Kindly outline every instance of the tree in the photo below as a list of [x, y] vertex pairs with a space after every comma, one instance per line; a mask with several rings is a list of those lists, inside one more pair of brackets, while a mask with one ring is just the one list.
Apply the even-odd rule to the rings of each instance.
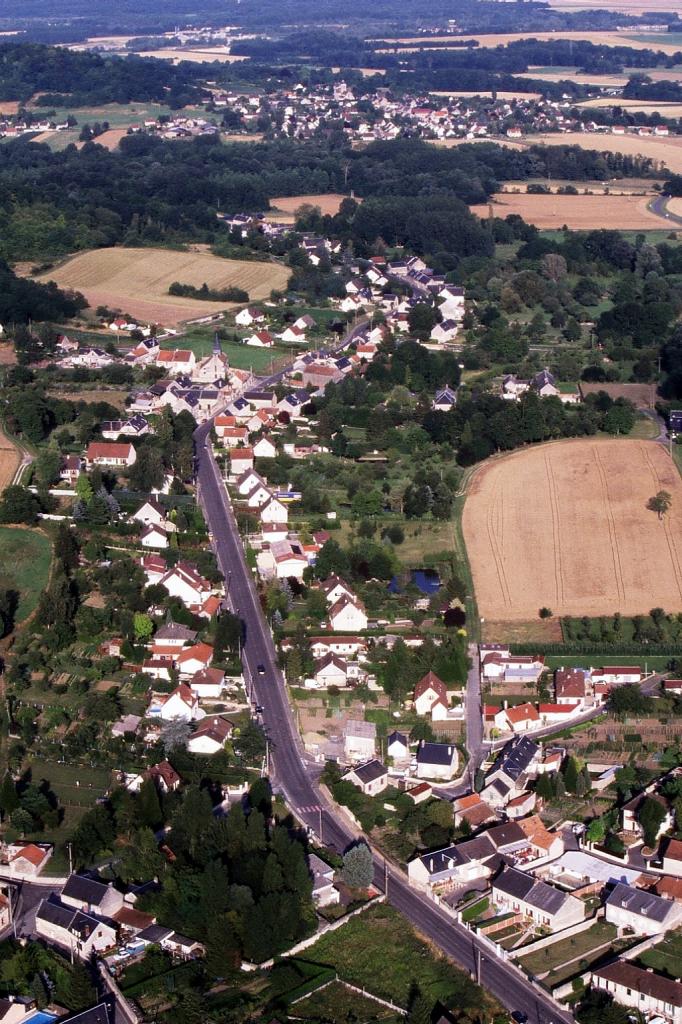
[[214, 636], [214, 659], [219, 662], [225, 659], [225, 653], [237, 654], [242, 635], [242, 622], [239, 617], [228, 611], [222, 611], [216, 622]]
[[655, 847], [661, 825], [666, 817], [666, 807], [664, 802], [653, 797], [647, 796], [642, 802], [639, 809], [638, 821], [642, 830], [645, 845], [652, 848]]
[[169, 756], [174, 750], [186, 748], [190, 730], [189, 722], [182, 718], [173, 718], [166, 723], [161, 732], [161, 742], [166, 756]]
[[410, 998], [408, 1011], [405, 1018], [406, 1024], [431, 1024], [433, 1009], [433, 1004], [419, 988], [415, 988]]
[[80, 473], [77, 479], [75, 487], [76, 493], [79, 499], [84, 503], [88, 504], [92, 498], [93, 494], [92, 486], [89, 479], [85, 473]]
[[414, 305], [410, 310], [408, 314], [408, 324], [410, 333], [414, 335], [419, 341], [427, 341], [430, 337], [433, 327], [442, 320], [442, 316], [437, 308], [424, 302], [421, 302]]
[[564, 781], [567, 792], [575, 794], [578, 790], [579, 786], [578, 778], [579, 774], [578, 764], [573, 757], [568, 757], [563, 774]]
[[19, 523], [29, 525], [35, 525], [39, 508], [38, 500], [28, 489], [20, 485], [11, 485], [4, 490], [0, 506], [0, 523]]
[[670, 493], [664, 490], [661, 490], [651, 497], [647, 503], [647, 509], [656, 512], [659, 520], [662, 520], [669, 510], [672, 503], [672, 497]]
[[151, 638], [153, 631], [153, 624], [151, 618], [147, 614], [140, 612], [134, 612], [133, 625], [136, 641], [141, 642], [147, 641]]
[[356, 889], [367, 889], [371, 885], [373, 877], [373, 863], [371, 851], [365, 842], [359, 841], [345, 852], [343, 857], [342, 880], [350, 887]]
[[538, 778], [536, 786], [536, 792], [537, 796], [546, 801], [551, 800], [554, 795], [554, 789], [551, 777], [548, 773], [542, 773]]
[[590, 823], [587, 828], [585, 835], [587, 842], [591, 844], [598, 844], [603, 843], [606, 835], [606, 829], [605, 824], [602, 818], [595, 818]]
[[156, 785], [152, 779], [145, 779], [140, 788], [137, 804], [138, 814], [139, 820], [142, 825], [154, 830], [158, 829], [163, 822], [163, 815]]
[[644, 716], [650, 712], [652, 705], [652, 699], [642, 693], [639, 687], [635, 684], [626, 684], [612, 689], [608, 697], [608, 706], [610, 711], [618, 717], [623, 718], [627, 716]]
[[19, 798], [16, 789], [16, 785], [8, 771], [4, 776], [0, 790], [0, 809], [4, 817], [10, 815], [16, 810], [19, 805]]
[[59, 999], [64, 1002], [68, 1009], [75, 1011], [82, 1010], [93, 1004], [96, 999], [96, 991], [92, 983], [89, 971], [83, 965], [76, 963], [70, 969], [64, 984], [60, 992]]

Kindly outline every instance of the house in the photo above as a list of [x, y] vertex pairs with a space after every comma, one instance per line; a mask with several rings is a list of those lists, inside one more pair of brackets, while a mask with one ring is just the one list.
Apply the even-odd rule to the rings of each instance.
[[273, 441], [268, 437], [264, 435], [254, 444], [252, 448], [254, 456], [258, 458], [274, 458], [277, 454], [277, 448]]
[[196, 365], [196, 357], [193, 351], [180, 349], [170, 350], [163, 350], [159, 349], [156, 356], [156, 365], [172, 376], [176, 375], [187, 374], [190, 376]]
[[591, 676], [585, 670], [577, 668], [562, 668], [555, 671], [555, 699], [557, 704], [572, 704], [576, 703], [585, 704], [591, 689]]
[[531, 378], [530, 385], [531, 389], [542, 397], [554, 397], [559, 395], [559, 389], [557, 385], [556, 378], [545, 368]]
[[152, 498], [145, 501], [136, 512], [132, 515], [131, 520], [145, 526], [153, 525], [158, 526], [164, 526], [166, 523], [166, 510], [159, 502]]
[[190, 753], [208, 755], [212, 755], [224, 749], [226, 743], [232, 734], [233, 724], [220, 716], [207, 716], [198, 725], [188, 740], [187, 747]]
[[520, 397], [529, 390], [530, 384], [529, 380], [523, 380], [519, 379], [513, 374], [508, 374], [503, 377], [501, 391], [501, 397], [506, 400], [511, 401], [519, 401]]
[[643, 678], [643, 674], [640, 668], [636, 666], [607, 666], [605, 667], [591, 670], [591, 674], [593, 683], [604, 683], [608, 686], [611, 686], [632, 683], [640, 683]]
[[373, 796], [387, 788], [388, 782], [388, 770], [380, 761], [373, 759], [363, 764], [355, 767], [343, 775], [343, 781], [351, 782], [356, 786], [367, 796]]
[[263, 323], [265, 320], [265, 315], [261, 310], [254, 307], [247, 307], [235, 315], [235, 323], [243, 327], [249, 327], [256, 323]]
[[38, 936], [56, 944], [78, 956], [81, 960], [88, 960], [92, 954], [111, 948], [115, 945], [117, 936], [116, 928], [112, 924], [63, 903], [56, 894], [51, 894], [48, 898], [41, 901], [35, 914], [35, 931]]
[[427, 781], [415, 784], [407, 783], [407, 787], [405, 791], [406, 794], [416, 806], [431, 798], [433, 792], [433, 788]]
[[[289, 514], [287, 506], [278, 498], [273, 495], [259, 508], [259, 516], [261, 523], [270, 525], [287, 523]], [[284, 532], [286, 537], [286, 530]]]
[[431, 331], [430, 336], [431, 340], [441, 343], [446, 343], [454, 340], [457, 334], [459, 326], [457, 322], [453, 319], [443, 319], [441, 322], [436, 324]]
[[324, 862], [317, 854], [310, 852], [308, 856], [308, 867], [313, 880], [312, 900], [317, 907], [326, 907], [340, 902], [340, 894], [333, 883], [336, 870]]
[[453, 744], [447, 744], [422, 741], [417, 753], [417, 777], [429, 779], [450, 780], [456, 775], [458, 760], [457, 747]]
[[584, 920], [585, 906], [580, 900], [528, 874], [513, 867], [505, 866], [502, 871], [492, 882], [492, 900], [499, 910], [522, 914], [533, 921], [536, 925], [547, 928], [554, 932], [560, 931]]
[[142, 721], [141, 717], [133, 714], [129, 714], [123, 716], [111, 726], [111, 734], [113, 738], [120, 737], [125, 738], [126, 734], [135, 735]]
[[180, 650], [188, 643], [193, 643], [196, 638], [196, 632], [180, 623], [170, 621], [159, 628], [154, 635], [154, 643]]
[[390, 758], [394, 766], [399, 767], [403, 767], [411, 762], [411, 754], [409, 744], [409, 739], [407, 735], [398, 731], [392, 731], [387, 738], [387, 757]]
[[160, 710], [160, 716], [163, 721], [171, 721], [179, 719], [186, 721], [193, 721], [200, 717], [198, 697], [186, 683], [182, 683], [164, 700]]
[[505, 807], [505, 813], [508, 819], [513, 820], [523, 819], [535, 809], [537, 797], [535, 791], [530, 790], [522, 793], [510, 800]]
[[232, 448], [229, 453], [230, 463], [230, 472], [232, 476], [237, 477], [249, 470], [253, 469], [254, 457], [253, 449], [246, 447], [242, 448]]
[[659, 826], [656, 838], [669, 831], [674, 823], [674, 817], [671, 806], [666, 798], [660, 794], [646, 790], [624, 804], [621, 809], [621, 821], [622, 829], [627, 832], [642, 835], [642, 831], [639, 820], [640, 812], [643, 804], [648, 800], [652, 800], [659, 804], [664, 812], [664, 816]]
[[136, 462], [136, 451], [132, 444], [128, 443], [102, 442], [91, 442], [88, 447], [85, 456], [88, 468], [95, 466], [104, 466], [120, 468], [128, 468]]
[[[531, 814], [527, 816], [518, 818], [517, 824], [526, 837], [533, 851], [538, 859], [556, 858], [562, 855], [564, 851], [564, 840], [561, 832], [551, 832], [544, 825], [538, 814]], [[527, 795], [532, 799], [526, 801], [530, 810], [534, 805], [535, 793]], [[510, 812], [510, 807], [514, 800], [507, 805], [506, 812], [509, 818], [514, 817]], [[517, 802], [523, 798], [516, 798]]]
[[155, 524], [151, 524], [144, 527], [141, 532], [139, 538], [141, 546], [153, 549], [162, 550], [169, 547], [169, 539], [167, 530], [164, 528]]
[[6, 845], [5, 852], [8, 863], [8, 872], [11, 877], [31, 878], [39, 875], [51, 856], [54, 848], [48, 844], [39, 844], [27, 842], [16, 842]]
[[182, 783], [181, 777], [172, 766], [169, 761], [165, 760], [147, 769], [145, 776], [153, 781], [158, 790], [163, 793], [174, 792], [178, 790]]
[[477, 792], [456, 799], [453, 803], [453, 818], [455, 827], [460, 827], [465, 820], [474, 832], [484, 824], [498, 819], [495, 812], [481, 797]]
[[446, 685], [430, 670], [415, 686], [414, 698], [413, 702], [415, 712], [421, 716], [427, 715], [432, 716], [434, 708], [439, 705], [446, 709], [450, 706]]
[[72, 488], [76, 483], [83, 469], [83, 461], [80, 456], [72, 455], [62, 457], [59, 473], [60, 480], [66, 481]]
[[365, 762], [374, 758], [376, 751], [376, 725], [371, 722], [351, 719], [347, 721], [344, 731], [344, 752], [347, 760], [357, 762]]
[[424, 891], [441, 892], [465, 885], [475, 880], [488, 878], [499, 866], [501, 862], [494, 845], [485, 833], [479, 837], [419, 856], [408, 862], [408, 879], [411, 886]]
[[167, 564], [165, 558], [160, 555], [149, 554], [151, 555], [145, 555], [140, 558], [140, 562], [148, 585], [160, 582], [166, 574], [168, 570]]
[[510, 741], [501, 751], [486, 776], [485, 786], [481, 793], [482, 798], [496, 809], [505, 806], [508, 801], [526, 789], [526, 784], [529, 778], [534, 778], [537, 773], [537, 767], [541, 757], [540, 747], [526, 736], [519, 736]]
[[269, 331], [265, 330], [261, 330], [255, 332], [246, 339], [245, 344], [250, 347], [271, 348], [275, 345], [275, 339]]
[[304, 330], [294, 324], [293, 325], [287, 326], [279, 336], [282, 341], [292, 344], [306, 344], [306, 335]]
[[[337, 655], [329, 653], [315, 663], [312, 680], [317, 688], [326, 688], [330, 686], [335, 686], [343, 689], [347, 683], [347, 665], [346, 661]], [[308, 682], [306, 679], [306, 687]]]
[[638, 936], [649, 936], [660, 935], [679, 926], [682, 921], [682, 905], [652, 893], [621, 883], [617, 883], [605, 901], [605, 920], [617, 926], [620, 935], [626, 930]]
[[530, 656], [508, 655], [494, 651], [486, 653], [481, 660], [481, 674], [483, 679], [533, 684], [537, 683], [545, 668], [543, 656]]
[[362, 602], [357, 598], [344, 595], [330, 607], [328, 616], [330, 629], [336, 632], [341, 632], [349, 630], [353, 630], [361, 632], [367, 629], [368, 619]]
[[175, 659], [175, 665], [181, 676], [193, 676], [198, 672], [207, 669], [210, 665], [213, 658], [214, 651], [213, 647], [205, 643], [201, 642], [180, 651]]
[[320, 589], [324, 594], [327, 601], [328, 605], [333, 605], [343, 596], [349, 597], [351, 600], [355, 600], [356, 596], [353, 590], [338, 576], [333, 574], [320, 584]]
[[103, 421], [100, 425], [100, 432], [106, 440], [116, 440], [122, 435], [126, 435], [136, 437], [140, 437], [150, 432], [150, 428], [149, 423], [144, 416], [137, 414], [126, 420]]
[[516, 733], [526, 732], [539, 727], [541, 723], [539, 712], [533, 704], [527, 702], [510, 708], [505, 706], [495, 717], [495, 726], [503, 731], [510, 731]]
[[225, 687], [225, 675], [221, 668], [207, 667], [197, 671], [190, 680], [189, 684], [192, 690], [200, 700], [205, 699], [215, 699], [220, 698]]
[[122, 893], [115, 889], [111, 883], [105, 883], [86, 875], [72, 874], [68, 878], [61, 895], [62, 902], [70, 907], [89, 913], [110, 916], [123, 906], [124, 898]]
[[432, 409], [436, 411], [447, 412], [451, 411], [455, 407], [457, 400], [457, 392], [448, 386], [436, 392], [432, 405]]
[[682, 1024], [682, 983], [660, 975], [624, 960], [618, 960], [592, 972], [592, 985], [610, 994], [615, 1001], [623, 1006], [632, 1008], [649, 1019], [662, 1018], [672, 1024]]
[[663, 682], [663, 691], [666, 696], [682, 696], [682, 679], [665, 679]]
[[305, 387], [309, 385], [315, 389], [323, 389], [330, 383], [335, 383], [342, 379], [344, 375], [342, 371], [336, 368], [320, 362], [315, 362], [308, 365], [302, 372], [302, 382]]
[[662, 868], [665, 874], [682, 879], [682, 841], [670, 838], [666, 843], [663, 851], [662, 864]]
[[249, 508], [259, 509], [267, 504], [272, 497], [272, 493], [269, 488], [264, 484], [260, 483], [255, 485], [252, 489], [246, 496], [246, 503]]
[[186, 606], [201, 605], [212, 592], [211, 584], [200, 575], [195, 566], [185, 562], [178, 562], [174, 568], [170, 570], [161, 578], [160, 582], [172, 597], [178, 597]]

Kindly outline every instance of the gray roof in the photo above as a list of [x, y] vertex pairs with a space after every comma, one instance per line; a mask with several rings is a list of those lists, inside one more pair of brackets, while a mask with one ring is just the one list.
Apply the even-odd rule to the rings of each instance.
[[421, 764], [444, 765], [451, 765], [456, 748], [454, 744], [445, 744], [423, 741], [417, 753], [417, 762]]
[[106, 1003], [102, 1002], [94, 1007], [80, 1012], [74, 1016], [62, 1019], [69, 1024], [112, 1024], [115, 1015], [109, 1009]]
[[182, 640], [191, 641], [195, 639], [197, 635], [195, 631], [179, 623], [172, 622], [164, 625], [154, 634], [154, 641], [165, 640]]
[[529, 766], [539, 751], [539, 746], [527, 737], [517, 737], [505, 746], [498, 756], [491, 770], [491, 775], [500, 770], [504, 771], [515, 782], [519, 777]]
[[643, 890], [637, 889], [623, 883], [618, 882], [606, 900], [606, 905], [618, 908], [650, 919], [657, 922], [664, 922], [676, 907], [674, 902]]
[[420, 858], [433, 880], [437, 881], [439, 876], [447, 877], [450, 872], [456, 870], [459, 866], [473, 862], [479, 862], [488, 866], [492, 858], [496, 857], [495, 847], [486, 834], [473, 839], [453, 845], [443, 849], [424, 854]]
[[528, 844], [528, 838], [520, 825], [516, 822], [509, 822], [497, 825], [487, 831], [486, 834], [492, 841], [497, 849], [517, 843], [521, 843]]
[[372, 722], [368, 722], [363, 720], [348, 720], [344, 732], [346, 737], [376, 738], [376, 724]]
[[379, 761], [374, 759], [354, 769], [353, 773], [364, 784], [370, 783], [386, 775], [387, 771], [386, 767]]
[[532, 906], [551, 915], [558, 913], [567, 900], [573, 898], [523, 872], [511, 867], [505, 867], [493, 884], [493, 888]]
[[63, 895], [72, 899], [95, 906], [98, 906], [106, 896], [109, 890], [109, 886], [104, 883], [88, 877], [74, 874], [69, 877], [63, 890]]
[[173, 934], [173, 929], [157, 924], [152, 924], [138, 933], [137, 938], [147, 942], [155, 944], [168, 937]]
[[59, 927], [66, 929], [70, 926], [76, 912], [73, 907], [67, 907], [63, 905], [55, 894], [53, 894], [41, 902], [36, 913], [36, 919], [41, 920]]

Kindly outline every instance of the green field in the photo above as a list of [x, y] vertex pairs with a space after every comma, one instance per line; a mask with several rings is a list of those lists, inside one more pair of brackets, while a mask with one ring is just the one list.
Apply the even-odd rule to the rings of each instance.
[[638, 959], [639, 964], [645, 967], [650, 967], [659, 972], [678, 979], [682, 979], [682, 929], [674, 932], [667, 933], [663, 941], [643, 953]]
[[531, 975], [540, 976], [549, 971], [547, 978], [543, 978], [543, 984], [554, 986], [564, 979], [585, 970], [589, 964], [609, 951], [617, 932], [614, 925], [604, 922], [597, 922], [590, 928], [567, 939], [560, 940], [536, 952], [518, 960], [518, 964]]
[[49, 538], [41, 532], [3, 526], [0, 529], [0, 586], [6, 589], [16, 591], [19, 596], [15, 619], [17, 623], [28, 617], [36, 608], [39, 597], [47, 582], [52, 554], [52, 548]]
[[333, 982], [292, 1005], [291, 1011], [296, 1017], [317, 1022], [322, 1020], [331, 1024], [352, 1024], [359, 1021], [379, 1021], [385, 1024], [396, 1024], [404, 1019], [370, 998], [348, 989], [340, 982]]
[[[285, 348], [265, 349], [238, 344], [233, 342], [222, 341], [222, 350], [228, 358], [231, 365], [238, 369], [247, 369], [252, 368], [255, 373], [269, 371], [273, 358], [276, 362], [289, 358], [290, 350]], [[163, 341], [161, 347], [167, 349], [182, 348], [191, 349], [199, 360], [212, 352], [214, 329], [200, 328], [189, 332], [176, 338]]]
[[32, 758], [29, 763], [32, 781], [39, 786], [43, 780], [47, 781], [55, 794], [63, 811], [63, 819], [58, 827], [37, 833], [31, 837], [38, 841], [52, 842], [59, 845], [49, 863], [49, 874], [60, 874], [64, 869], [65, 864], [63, 850], [63, 845], [69, 840], [83, 815], [94, 806], [96, 800], [104, 795], [111, 782], [111, 773], [109, 769], [91, 767], [87, 765], [60, 763], [39, 758]]
[[404, 918], [389, 906], [376, 904], [371, 909], [349, 921], [343, 928], [325, 935], [305, 952], [305, 960], [334, 967], [341, 979], [367, 989], [372, 994], [388, 999], [401, 1006], [407, 1006], [412, 985], [416, 982], [429, 1000], [440, 1001], [447, 1007], [457, 1006], [461, 1009], [475, 1006], [480, 1010], [485, 997], [479, 988], [443, 957], [438, 956], [418, 937]]
[[160, 115], [190, 117], [206, 117], [206, 110], [202, 107], [188, 107], [180, 111], [173, 111], [166, 105], [154, 103], [113, 104], [92, 107], [83, 107], [35, 108], [36, 116], [52, 120], [58, 123], [64, 121], [70, 116], [74, 117], [78, 123], [74, 130], [69, 129], [52, 135], [47, 144], [54, 150], [61, 150], [70, 144], [77, 142], [83, 125], [107, 121], [111, 129], [127, 127], [134, 124], [141, 124], [146, 120], [157, 119]]

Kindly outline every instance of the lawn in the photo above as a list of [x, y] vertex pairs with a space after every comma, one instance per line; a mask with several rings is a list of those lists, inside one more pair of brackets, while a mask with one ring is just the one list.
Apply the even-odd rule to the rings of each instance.
[[89, 807], [96, 799], [104, 794], [111, 782], [111, 771], [104, 768], [98, 768], [70, 763], [62, 763], [35, 758], [30, 761], [32, 779], [39, 785], [42, 780], [47, 780], [59, 799], [60, 804], [81, 807]]
[[[269, 371], [272, 360], [279, 361], [284, 359], [288, 360], [290, 353], [289, 349], [277, 348], [271, 350], [248, 346], [233, 342], [222, 341], [222, 350], [228, 358], [231, 365], [238, 369], [247, 369], [251, 368], [257, 373]], [[190, 331], [177, 339], [170, 339], [162, 343], [161, 347], [170, 349], [178, 347], [193, 350], [198, 360], [211, 353], [214, 335], [214, 329], [203, 328]]]
[[678, 979], [682, 979], [682, 928], [674, 932], [667, 933], [663, 941], [643, 953], [638, 959], [638, 963], [645, 967], [650, 967], [659, 972]]
[[456, 968], [419, 938], [405, 919], [390, 906], [376, 905], [368, 911], [354, 918], [336, 931], [325, 935], [306, 952], [305, 960], [335, 967], [341, 979], [365, 988], [373, 994], [391, 1000], [398, 1005], [407, 1006], [412, 985], [416, 982], [431, 1002], [439, 1000], [447, 1007], [481, 1009], [485, 996], [466, 974]]
[[612, 944], [618, 932], [614, 925], [601, 920], [585, 931], [566, 939], [560, 940], [536, 952], [519, 959], [518, 964], [529, 974], [540, 976], [550, 972], [544, 981], [550, 985], [555, 985], [560, 981], [586, 969], [589, 964], [603, 955]]
[[643, 416], [639, 416], [632, 430], [627, 437], [631, 439], [651, 440], [658, 436], [658, 427], [649, 417]]
[[41, 593], [44, 589], [47, 582], [52, 554], [52, 546], [48, 537], [40, 531], [2, 526], [0, 530], [0, 586], [18, 593], [18, 603], [15, 616], [16, 623], [23, 621], [35, 610]]
[[370, 998], [348, 989], [340, 982], [333, 982], [292, 1005], [291, 1012], [298, 1018], [317, 1021], [323, 1020], [329, 1024], [351, 1024], [358, 1021], [380, 1021], [386, 1024], [395, 1024], [404, 1019]]

